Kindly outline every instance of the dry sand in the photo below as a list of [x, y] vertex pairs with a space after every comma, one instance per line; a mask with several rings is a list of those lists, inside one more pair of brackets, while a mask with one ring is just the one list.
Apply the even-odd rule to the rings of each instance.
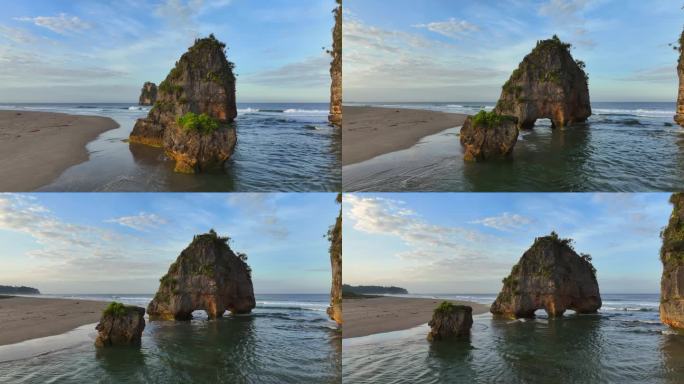
[[32, 191], [53, 181], [69, 167], [88, 160], [88, 153], [84, 145], [96, 138], [102, 133], [119, 126], [114, 120], [105, 117], [91, 116], [79, 116], [57, 113], [14, 111], [0, 111], [0, 192], [23, 192]]
[[380, 155], [408, 148], [418, 143], [423, 137], [441, 132], [447, 129], [461, 126], [464, 122], [467, 115], [421, 110], [372, 107], [354, 107], [344, 106], [343, 111], [342, 152], [343, 166], [365, 161]]
[[[343, 338], [359, 337], [379, 333], [402, 330], [429, 323], [434, 310], [444, 300], [436, 299], [389, 297], [379, 297], [364, 299], [343, 299], [343, 314], [344, 318], [343, 331]], [[488, 306], [472, 302], [458, 301], [449, 301], [458, 305], [467, 305], [473, 307], [473, 315], [485, 313], [489, 310]]]
[[0, 345], [11, 344], [31, 339], [61, 334], [83, 325], [98, 322], [103, 311], [109, 303], [96, 301], [43, 298], [15, 297], [0, 296]]

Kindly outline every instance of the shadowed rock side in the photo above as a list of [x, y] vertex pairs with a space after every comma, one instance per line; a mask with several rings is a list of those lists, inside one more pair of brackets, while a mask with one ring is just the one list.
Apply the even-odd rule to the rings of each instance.
[[495, 108], [495, 112], [502, 115], [510, 115], [518, 118], [518, 127], [522, 129], [531, 129], [538, 118], [550, 118], [554, 127], [560, 127], [586, 121], [592, 114], [588, 88], [588, 78], [583, 69], [585, 64], [580, 61], [575, 61], [570, 53], [571, 45], [561, 42], [555, 34], [552, 39], [538, 41], [537, 45], [531, 53], [526, 56], [503, 87], [500, 98]]
[[333, 58], [330, 71], [332, 81], [331, 86], [331, 97], [329, 121], [337, 127], [341, 127], [342, 123], [342, 100], [343, 96], [342, 85], [342, 19], [342, 0], [337, 0], [338, 6], [334, 11], [335, 21], [335, 26], [333, 30], [333, 50], [330, 52]]
[[427, 338], [430, 341], [435, 341], [447, 339], [453, 337], [466, 337], [470, 336], [470, 331], [473, 324], [472, 313], [472, 306], [456, 305], [445, 301], [434, 311], [433, 316], [428, 324], [431, 328]]
[[190, 320], [194, 310], [204, 310], [210, 319], [221, 317], [226, 310], [234, 314], [250, 313], [255, 306], [255, 300], [251, 276], [251, 270], [245, 261], [246, 255], [233, 252], [228, 245], [229, 237], [219, 237], [212, 229], [209, 233], [195, 236], [192, 242], [180, 255], [170, 267], [168, 273], [160, 279], [160, 287], [147, 309], [151, 320]]
[[670, 201], [673, 205], [673, 210], [668, 225], [662, 233], [663, 244], [661, 250], [661, 260], [663, 264], [663, 272], [661, 280], [661, 293], [660, 318], [662, 322], [676, 328], [684, 329], [684, 194], [680, 193], [672, 194]]
[[139, 105], [148, 106], [152, 106], [156, 102], [157, 96], [157, 92], [158, 92], [156, 84], [151, 82], [145, 82], [143, 86], [139, 100]]
[[142, 333], [145, 327], [145, 319], [144, 321], [145, 308], [134, 306], [127, 306], [120, 303], [112, 302], [103, 313], [99, 323], [96, 327], [98, 334], [95, 343], [96, 346], [101, 347], [119, 345], [140, 345]]
[[194, 173], [210, 167], [222, 165], [232, 154], [237, 141], [235, 128], [230, 124], [237, 116], [235, 89], [234, 65], [227, 60], [225, 52], [226, 46], [212, 35], [210, 37], [196, 40], [194, 45], [178, 61], [167, 77], [158, 87], [158, 98], [147, 118], [138, 120], [130, 136], [130, 141], [163, 148], [169, 156], [176, 161], [175, 171], [183, 173]]
[[[343, 322], [342, 313], [342, 213], [340, 208], [340, 212], [333, 227], [328, 231], [328, 238], [330, 242], [330, 254], [332, 274], [331, 300], [330, 307], [328, 307], [327, 312], [330, 318], [340, 324]], [[341, 204], [342, 200], [341, 194], [337, 195], [337, 203]]]
[[684, 31], [683, 31], [679, 41], [679, 49], [680, 55], [678, 63], [679, 90], [678, 94], [677, 111], [674, 119], [677, 124], [684, 126], [684, 48], [683, 50], [684, 42]]
[[562, 316], [567, 309], [574, 310], [578, 313], [595, 313], [602, 304], [594, 269], [589, 255], [578, 255], [572, 247], [572, 239], [560, 239], [554, 231], [550, 236], [536, 238], [531, 248], [525, 252], [517, 264], [513, 267], [510, 275], [503, 279], [503, 288], [489, 310], [494, 314], [512, 318], [533, 318], [536, 309], [544, 309], [550, 317]]
[[479, 161], [491, 159], [508, 157], [512, 153], [518, 138], [518, 128], [514, 117], [497, 115], [495, 112], [488, 112], [482, 111], [476, 115], [468, 117], [460, 131], [460, 141], [464, 149], [464, 160], [469, 161]]

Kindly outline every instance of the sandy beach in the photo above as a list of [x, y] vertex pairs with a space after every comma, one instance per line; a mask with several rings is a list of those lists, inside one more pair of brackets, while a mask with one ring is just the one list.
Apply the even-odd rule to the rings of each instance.
[[370, 107], [356, 107], [344, 106], [343, 110], [344, 122], [343, 127], [342, 152], [343, 166], [365, 161], [383, 154], [409, 148], [419, 142], [423, 137], [462, 125], [468, 115], [423, 110]]
[[87, 143], [98, 137], [101, 133], [119, 126], [114, 120], [105, 117], [91, 116], [79, 116], [57, 113], [14, 111], [0, 111], [0, 190], [7, 192], [21, 192], [32, 191], [51, 182], [69, 167], [88, 160], [88, 153], [85, 147]]
[[[436, 299], [389, 297], [378, 297], [365, 299], [344, 299], [343, 304], [344, 321], [343, 338], [359, 337], [379, 333], [408, 329], [429, 322], [436, 307], [444, 300]], [[473, 310], [473, 315], [485, 313], [489, 310], [488, 306], [472, 302], [458, 301], [450, 301], [455, 304], [472, 306]]]
[[0, 345], [12, 344], [31, 339], [61, 334], [83, 325], [98, 322], [102, 312], [109, 303], [96, 301], [43, 298], [16, 297], [0, 296]]

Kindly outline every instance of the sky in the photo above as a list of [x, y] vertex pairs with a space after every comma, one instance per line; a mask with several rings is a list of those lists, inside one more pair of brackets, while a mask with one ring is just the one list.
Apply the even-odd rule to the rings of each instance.
[[555, 230], [560, 237], [574, 239], [576, 252], [592, 254], [601, 293], [659, 293], [662, 268], [659, 256], [661, 242], [659, 233], [667, 224], [672, 208], [668, 202], [669, 194], [610, 194], [564, 193], [560, 194], [526, 193], [487, 194], [481, 193], [403, 193], [399, 194], [345, 194], [343, 205], [343, 276], [345, 284], [399, 286], [413, 293], [498, 293], [502, 286], [501, 280], [509, 274], [512, 268], [537, 237], [548, 235]]
[[493, 102], [498, 100], [502, 86], [514, 70], [540, 39], [548, 39], [554, 34], [573, 45], [572, 55], [586, 63], [592, 101], [676, 101], [678, 85], [676, 71], [678, 53], [667, 44], [677, 42], [684, 24], [684, 11], [680, 0], [643, 1], [631, 0], [394, 0], [390, 7], [385, 0], [346, 0], [344, 4], [344, 85], [346, 102], [467, 101]]
[[105, 193], [55, 194], [0, 194], [0, 285], [24, 285], [38, 288], [43, 293], [67, 294], [138, 293], [154, 294], [159, 286], [159, 278], [167, 272], [170, 265], [191, 242], [194, 235], [208, 232], [212, 227], [219, 235], [232, 237], [231, 248], [236, 252], [245, 252], [249, 257], [255, 293], [329, 293], [331, 281], [329, 245], [325, 235], [339, 213], [335, 193], [275, 194], [235, 193], [231, 194], [171, 193], [138, 194], [134, 193], [109, 194]]
[[322, 47], [331, 47], [331, 32], [334, 22], [332, 11], [336, 5], [335, 0], [152, 0], [148, 1], [132, 0], [103, 1], [81, 0], [0, 0], [0, 102], [137, 102], [143, 83], [148, 80], [159, 84], [168, 74], [182, 54], [191, 46], [195, 38], [207, 36], [212, 33], [229, 47], [228, 59], [236, 64], [238, 102], [328, 102], [330, 85], [329, 64], [331, 60]]

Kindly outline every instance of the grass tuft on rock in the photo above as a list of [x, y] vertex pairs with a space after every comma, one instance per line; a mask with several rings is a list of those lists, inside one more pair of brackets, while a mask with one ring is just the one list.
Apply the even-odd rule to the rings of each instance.
[[127, 311], [126, 307], [124, 304], [117, 302], [111, 302], [103, 312], [104, 317], [105, 316], [122, 317], [126, 315]]
[[476, 127], [484, 126], [489, 128], [494, 127], [499, 125], [505, 121], [513, 119], [512, 117], [498, 114], [494, 111], [488, 112], [482, 110], [473, 117], [473, 126]]
[[189, 112], [182, 116], [177, 119], [177, 123], [181, 126], [184, 131], [188, 132], [193, 131], [197, 131], [203, 134], [208, 134], [212, 133], [218, 129], [220, 125], [218, 120], [213, 118], [205, 113], [203, 113], [198, 115], [192, 112]]

